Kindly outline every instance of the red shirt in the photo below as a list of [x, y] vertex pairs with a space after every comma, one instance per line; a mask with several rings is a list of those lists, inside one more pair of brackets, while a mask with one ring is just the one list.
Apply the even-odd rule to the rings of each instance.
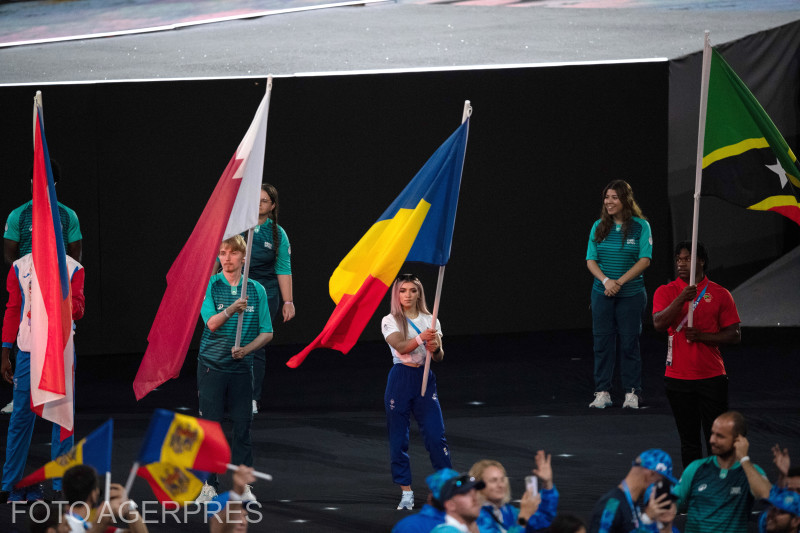
[[[688, 312], [690, 302], [685, 302], [681, 313], [673, 324], [669, 326], [668, 333], [672, 338], [672, 365], [666, 367], [665, 376], [673, 378], [691, 380], [704, 379], [726, 374], [724, 364], [718, 347], [701, 342], [688, 342], [685, 336], [685, 327], [676, 333], [676, 329]], [[726, 327], [739, 323], [740, 319], [734, 301], [728, 290], [705, 278], [697, 286], [698, 296], [706, 286], [708, 287], [693, 314], [693, 326], [702, 332], [715, 333]], [[674, 301], [688, 284], [679, 278], [674, 281], [657, 289], [653, 299], [653, 314], [662, 311]]]

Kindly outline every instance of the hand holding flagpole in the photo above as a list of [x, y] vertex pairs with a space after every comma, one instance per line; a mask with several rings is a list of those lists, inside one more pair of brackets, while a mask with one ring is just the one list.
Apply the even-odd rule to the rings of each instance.
[[[436, 329], [441, 291], [444, 277], [445, 265], [440, 265], [432, 314], [431, 324], [431, 328]], [[426, 350], [426, 357], [420, 396], [424, 397], [427, 389], [428, 379], [432, 354], [431, 350]], [[472, 110], [469, 99], [464, 102], [464, 108], [462, 116], [462, 124], [471, 116]]]

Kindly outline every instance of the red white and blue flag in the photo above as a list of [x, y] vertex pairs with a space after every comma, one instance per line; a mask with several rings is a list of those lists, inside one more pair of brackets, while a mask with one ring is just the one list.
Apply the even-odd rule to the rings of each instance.
[[192, 233], [167, 274], [167, 288], [148, 336], [148, 346], [133, 384], [137, 401], [169, 379], [178, 377], [192, 338], [215, 260], [222, 240], [241, 233], [256, 226], [258, 222], [259, 192], [262, 181], [271, 81], [268, 81], [268, 89], [245, 136], [227, 166], [216, 186]]
[[71, 288], [59, 211], [49, 154], [44, 131], [41, 93], [37, 93], [34, 103], [34, 157], [32, 187], [32, 248], [33, 270], [31, 286], [31, 347], [30, 356], [31, 402], [33, 410], [42, 417], [59, 425], [67, 432], [62, 431], [62, 440], [73, 432], [73, 416], [74, 356]]

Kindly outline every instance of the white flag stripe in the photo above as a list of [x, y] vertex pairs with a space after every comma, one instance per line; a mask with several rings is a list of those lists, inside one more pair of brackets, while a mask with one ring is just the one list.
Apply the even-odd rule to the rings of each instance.
[[244, 161], [237, 170], [233, 179], [242, 179], [224, 234], [223, 240], [243, 232], [258, 225], [259, 193], [263, 175], [265, 148], [270, 91], [268, 90], [259, 106], [253, 121], [238, 148], [235, 157]]

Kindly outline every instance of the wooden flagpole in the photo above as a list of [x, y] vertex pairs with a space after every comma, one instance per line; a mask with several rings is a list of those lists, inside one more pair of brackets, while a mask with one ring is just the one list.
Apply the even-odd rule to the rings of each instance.
[[[704, 42], [701, 81], [701, 91], [696, 162], [696, 171], [692, 233], [690, 272], [690, 285], [696, 285], [696, 258], [698, 235], [700, 197], [702, 182], [702, 164], [704, 148], [704, 137], [705, 133], [711, 57], [710, 32], [706, 30], [704, 36]], [[687, 326], [692, 328], [694, 304], [690, 301]]]
[[[439, 269], [431, 322], [431, 328], [436, 329], [441, 292], [443, 283], [443, 279], [446, 265], [440, 265]], [[421, 389], [421, 396], [424, 397], [427, 389], [428, 379], [432, 354], [431, 350], [426, 350], [426, 357], [423, 375], [423, 379]], [[462, 124], [469, 118], [472, 112], [472, 108], [469, 100], [465, 100], [462, 116]]]

